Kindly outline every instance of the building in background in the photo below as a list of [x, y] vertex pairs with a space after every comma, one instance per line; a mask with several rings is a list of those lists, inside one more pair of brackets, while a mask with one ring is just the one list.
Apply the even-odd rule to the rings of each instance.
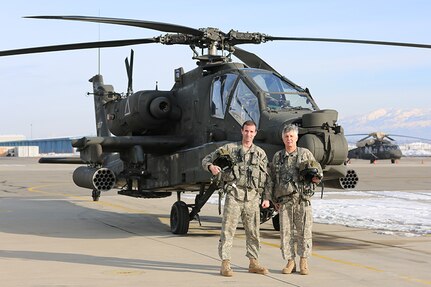
[[74, 153], [74, 150], [71, 144], [72, 138], [66, 138], [36, 139], [26, 140], [24, 136], [0, 136], [0, 156], [26, 156], [24, 157], [33, 156], [39, 156], [39, 154], [49, 154], [56, 153], [54, 154]]

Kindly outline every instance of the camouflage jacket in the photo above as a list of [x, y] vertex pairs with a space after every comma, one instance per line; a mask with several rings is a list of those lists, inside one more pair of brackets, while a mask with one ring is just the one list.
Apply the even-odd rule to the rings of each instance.
[[[315, 160], [313, 154], [306, 148], [297, 147], [295, 151], [289, 154], [284, 149], [279, 151], [274, 155], [270, 168], [270, 178], [267, 183], [265, 190], [264, 198], [276, 203], [280, 203], [300, 197], [307, 200], [312, 196], [314, 192], [309, 192], [315, 189], [316, 185], [315, 184], [307, 185], [302, 181], [300, 180], [299, 173], [299, 167], [302, 162], [309, 160]], [[320, 165], [319, 166], [319, 171], [322, 172]]]
[[231, 193], [239, 200], [252, 200], [262, 193], [266, 183], [268, 173], [267, 168], [268, 162], [266, 154], [263, 149], [253, 144], [248, 151], [244, 151], [241, 142], [227, 144], [219, 148], [205, 157], [202, 161], [202, 165], [205, 170], [209, 171], [209, 167], [223, 150], [228, 152], [233, 160], [234, 163], [232, 168], [222, 172], [222, 179], [224, 182], [224, 191]]

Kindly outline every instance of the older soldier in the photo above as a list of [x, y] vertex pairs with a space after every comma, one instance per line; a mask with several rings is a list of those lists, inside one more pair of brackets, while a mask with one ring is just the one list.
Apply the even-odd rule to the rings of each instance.
[[234, 164], [230, 171], [222, 172], [222, 177], [225, 182], [224, 189], [226, 196], [224, 207], [221, 232], [218, 250], [221, 260], [222, 258], [221, 275], [231, 277], [233, 274], [230, 264], [231, 256], [231, 250], [235, 233], [240, 216], [244, 227], [246, 238], [246, 256], [250, 259], [249, 269], [249, 273], [268, 274], [268, 269], [259, 265], [258, 260], [260, 245], [260, 234], [259, 230], [260, 220], [260, 213], [259, 206], [260, 196], [265, 185], [267, 172], [267, 157], [264, 151], [260, 148], [252, 143], [256, 133], [256, 124], [251, 121], [246, 121], [241, 127], [242, 138], [241, 142], [226, 144], [205, 157], [202, 161], [203, 168], [209, 171], [214, 175], [218, 174], [222, 171], [220, 166], [213, 164], [215, 160], [221, 153], [225, 154], [227, 152], [232, 157]]
[[[322, 170], [320, 164], [316, 162], [312, 153], [306, 148], [297, 147], [298, 133], [298, 128], [294, 125], [288, 125], [283, 130], [282, 136], [285, 148], [277, 152], [273, 157], [271, 169], [271, 181], [270, 188], [265, 190], [264, 199], [262, 203], [263, 208], [269, 207], [269, 200], [273, 201], [278, 212], [279, 210], [281, 243], [281, 251], [284, 260], [288, 260], [287, 265], [282, 269], [282, 273], [289, 274], [296, 271], [295, 256], [295, 240], [297, 244], [297, 253], [300, 257], [300, 274], [307, 275], [309, 272], [307, 260], [311, 253], [312, 245], [312, 210], [310, 200], [316, 186], [322, 177]], [[294, 235], [294, 229], [296, 232], [296, 239]]]

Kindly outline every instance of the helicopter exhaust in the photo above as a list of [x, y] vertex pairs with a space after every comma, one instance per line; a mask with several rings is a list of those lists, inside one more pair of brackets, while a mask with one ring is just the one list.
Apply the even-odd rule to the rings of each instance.
[[329, 181], [324, 181], [324, 186], [327, 188], [350, 190], [355, 188], [359, 180], [359, 178], [355, 170], [351, 169], [348, 169], [346, 175], [337, 179], [327, 180]]
[[76, 185], [80, 187], [101, 191], [107, 191], [113, 188], [116, 182], [116, 177], [113, 171], [107, 168], [95, 168], [91, 167], [81, 166], [76, 169], [73, 173], [73, 180]]
[[[166, 127], [167, 123], [178, 121], [181, 117], [181, 110], [176, 103], [176, 99], [171, 91], [139, 91], [123, 99], [109, 102], [105, 104], [108, 119], [107, 124], [110, 131], [117, 136], [123, 136], [132, 134], [137, 135], [146, 133], [149, 131], [155, 131], [159, 132]], [[132, 110], [130, 107], [134, 107]]]

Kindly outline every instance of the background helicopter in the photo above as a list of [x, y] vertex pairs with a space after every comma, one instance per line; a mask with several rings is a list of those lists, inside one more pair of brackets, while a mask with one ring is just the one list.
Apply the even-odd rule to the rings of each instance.
[[370, 160], [370, 163], [375, 163], [376, 160], [383, 160], [390, 159], [393, 164], [402, 157], [402, 152], [398, 144], [392, 142], [396, 140], [391, 137], [392, 136], [414, 139], [425, 141], [431, 141], [426, 139], [417, 137], [406, 136], [393, 134], [389, 135], [382, 132], [374, 132], [367, 135], [366, 134], [357, 134], [345, 135], [348, 136], [361, 136], [365, 135], [367, 136], [359, 140], [356, 144], [357, 148], [352, 149], [348, 151], [348, 159], [361, 159]]
[[[155, 198], [170, 196], [172, 192], [177, 192], [177, 200], [171, 208], [171, 231], [177, 234], [187, 233], [190, 220], [195, 219], [203, 206], [217, 187], [210, 183], [209, 173], [201, 169], [200, 160], [207, 154], [228, 141], [240, 140], [239, 127], [245, 120], [252, 119], [258, 124], [259, 131], [255, 142], [265, 149], [269, 158], [283, 146], [280, 135], [284, 125], [294, 123], [300, 127], [299, 145], [310, 149], [324, 168], [324, 186], [339, 188], [354, 186], [358, 177], [343, 164], [347, 156], [347, 144], [342, 127], [337, 124], [338, 113], [334, 110], [320, 110], [309, 92], [281, 75], [258, 56], [237, 47], [241, 44], [257, 44], [275, 40], [286, 41], [318, 41], [401, 46], [431, 49], [431, 45], [360, 40], [284, 37], [275, 37], [260, 33], [239, 32], [232, 30], [226, 33], [214, 28], [197, 29], [168, 23], [98, 17], [70, 16], [37, 16], [28, 18], [72, 20], [131, 26], [152, 29], [169, 33], [159, 37], [139, 39], [103, 41], [40, 47], [0, 51], [0, 56], [8, 56], [34, 53], [155, 43], [187, 45], [192, 48], [198, 67], [186, 73], [181, 68], [175, 69], [175, 83], [170, 91], [149, 90], [132, 93], [133, 54], [126, 64], [129, 79], [127, 94], [117, 93], [112, 86], [104, 84], [102, 75], [92, 77], [96, 117], [97, 137], [84, 137], [72, 143], [80, 152], [81, 162], [87, 165], [76, 168], [72, 178], [78, 186], [91, 189], [94, 201], [99, 199], [100, 192], [115, 188], [120, 188], [119, 194], [136, 197]], [[198, 192], [195, 203], [188, 205], [181, 201], [181, 193], [186, 191]], [[41, 162], [77, 163], [70, 159], [42, 159]], [[270, 210], [261, 217], [266, 220], [273, 216]], [[232, 54], [244, 63], [234, 63], [231, 59]]]

